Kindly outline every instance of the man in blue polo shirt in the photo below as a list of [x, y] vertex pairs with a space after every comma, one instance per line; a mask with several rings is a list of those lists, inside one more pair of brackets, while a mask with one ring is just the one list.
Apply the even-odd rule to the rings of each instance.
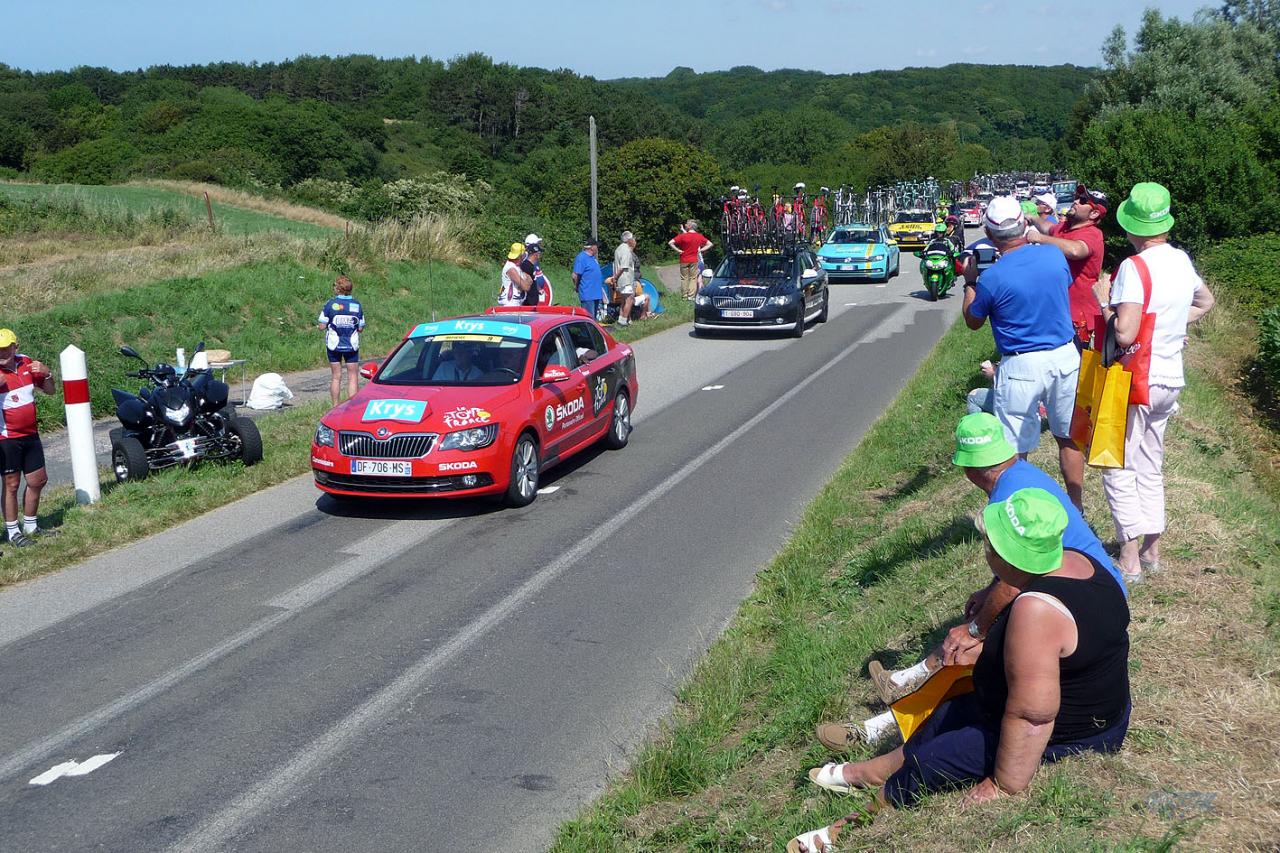
[[572, 275], [578, 294], [580, 305], [594, 318], [599, 319], [604, 298], [603, 279], [597, 256], [598, 252], [598, 241], [589, 238], [583, 244], [582, 250], [575, 258]]
[[[988, 505], [1003, 501], [1022, 488], [1039, 488], [1051, 493], [1062, 505], [1069, 519], [1063, 535], [1063, 547], [1080, 552], [1113, 577], [1127, 597], [1127, 589], [1118, 569], [1095, 534], [1061, 488], [1050, 476], [1028, 461], [1020, 459], [1006, 438], [1004, 426], [991, 414], [980, 412], [962, 417], [956, 428], [956, 448], [952, 462], [963, 469], [967, 479], [988, 495]], [[970, 596], [963, 613], [964, 622], [949, 631], [942, 643], [915, 665], [891, 673], [874, 659], [868, 666], [869, 675], [885, 704], [891, 704], [916, 690], [945, 664], [968, 664], [998, 616], [1018, 594], [1018, 590], [993, 577], [989, 585]], [[838, 751], [847, 749], [866, 737], [864, 728], [851, 721], [819, 724], [816, 737], [828, 748]]]
[[1072, 503], [1082, 510], [1084, 455], [1069, 436], [1080, 363], [1071, 316], [1068, 292], [1072, 279], [1065, 256], [1057, 246], [1029, 243], [1025, 236], [1028, 226], [1020, 205], [1010, 197], [994, 198], [984, 214], [984, 229], [1001, 256], [979, 279], [973, 262], [966, 262], [963, 309], [966, 325], [977, 331], [990, 318], [993, 337], [1001, 356], [994, 386], [993, 410], [1022, 458], [1039, 445], [1041, 404], [1047, 412], [1050, 430], [1058, 443], [1061, 474]]

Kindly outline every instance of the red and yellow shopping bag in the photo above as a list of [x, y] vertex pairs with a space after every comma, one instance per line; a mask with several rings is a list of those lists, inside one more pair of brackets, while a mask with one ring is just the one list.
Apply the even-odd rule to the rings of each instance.
[[1100, 399], [1101, 385], [1098, 386], [1098, 394], [1095, 398], [1095, 385], [1101, 366], [1099, 353], [1091, 349], [1086, 349], [1081, 352], [1081, 363], [1078, 375], [1076, 398], [1070, 429], [1070, 437], [1081, 451], [1087, 451], [1092, 436], [1095, 400]]
[[1102, 391], [1094, 412], [1092, 437], [1087, 458], [1089, 466], [1105, 468], [1125, 468], [1125, 444], [1129, 399], [1133, 375], [1118, 362], [1099, 372], [1103, 375]]

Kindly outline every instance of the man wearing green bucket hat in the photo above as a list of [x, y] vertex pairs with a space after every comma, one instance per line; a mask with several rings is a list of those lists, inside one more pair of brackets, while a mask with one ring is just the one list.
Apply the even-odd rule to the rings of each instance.
[[[1118, 587], [1094, 559], [1063, 544], [1068, 514], [1058, 498], [1041, 489], [1023, 487], [1002, 501], [990, 503], [982, 514], [987, 563], [1001, 581], [1016, 590], [1016, 597], [999, 613], [973, 667], [973, 691], [942, 702], [901, 747], [863, 762], [825, 765], [809, 774], [819, 787], [844, 792], [857, 788], [880, 788], [873, 807], [912, 807], [930, 794], [971, 785], [965, 801], [980, 802], [1024, 791], [1042, 763], [1087, 751], [1114, 752], [1122, 746], [1130, 715], [1128, 674], [1128, 607]], [[801, 834], [789, 849], [808, 850], [834, 841], [848, 822]]]
[[1121, 348], [1130, 349], [1137, 343], [1144, 312], [1156, 315], [1150, 342], [1149, 405], [1129, 406], [1124, 469], [1105, 469], [1102, 480], [1120, 543], [1120, 567], [1131, 582], [1142, 578], [1142, 572], [1160, 570], [1160, 538], [1166, 526], [1162, 469], [1165, 430], [1169, 419], [1178, 409], [1177, 401], [1184, 383], [1182, 353], [1188, 324], [1199, 320], [1214, 305], [1214, 298], [1185, 252], [1169, 244], [1168, 236], [1175, 223], [1169, 190], [1156, 182], [1137, 183], [1115, 215], [1137, 254], [1121, 263], [1112, 281], [1104, 275], [1096, 291], [1106, 319], [1115, 318], [1115, 340]]
[[[1027, 488], [1039, 489], [1058, 500], [1068, 520], [1062, 538], [1064, 546], [1083, 553], [1103, 567], [1127, 595], [1120, 574], [1098, 538], [1055, 480], [1032, 463], [1018, 458], [999, 421], [988, 413], [980, 412], [960, 418], [955, 431], [956, 444], [952, 462], [963, 469], [967, 478], [988, 496], [990, 506], [1005, 500], [1016, 491]], [[943, 641], [916, 664], [896, 671], [887, 670], [877, 659], [868, 664], [868, 673], [881, 699], [888, 705], [915, 691], [945, 664], [968, 663], [977, 653], [989, 629], [999, 614], [1017, 596], [1017, 590], [993, 576], [991, 583], [971, 595], [963, 611], [963, 621], [949, 631]], [[865, 727], [851, 722], [829, 722], [817, 726], [817, 739], [831, 750], [842, 751], [865, 739]]]

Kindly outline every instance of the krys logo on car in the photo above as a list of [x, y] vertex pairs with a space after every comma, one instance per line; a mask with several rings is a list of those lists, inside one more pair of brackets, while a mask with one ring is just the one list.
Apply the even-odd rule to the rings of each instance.
[[410, 400], [370, 400], [367, 404], [361, 420], [365, 421], [392, 420], [414, 423], [421, 421], [426, 413], [426, 402]]

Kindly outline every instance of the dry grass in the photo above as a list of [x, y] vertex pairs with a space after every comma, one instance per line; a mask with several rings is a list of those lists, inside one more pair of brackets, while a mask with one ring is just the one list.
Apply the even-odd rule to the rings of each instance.
[[345, 229], [350, 221], [343, 217], [323, 210], [277, 199], [273, 199], [214, 184], [171, 180], [152, 179], [131, 182], [127, 185], [162, 189], [202, 198], [207, 191], [212, 201], [328, 228]]

